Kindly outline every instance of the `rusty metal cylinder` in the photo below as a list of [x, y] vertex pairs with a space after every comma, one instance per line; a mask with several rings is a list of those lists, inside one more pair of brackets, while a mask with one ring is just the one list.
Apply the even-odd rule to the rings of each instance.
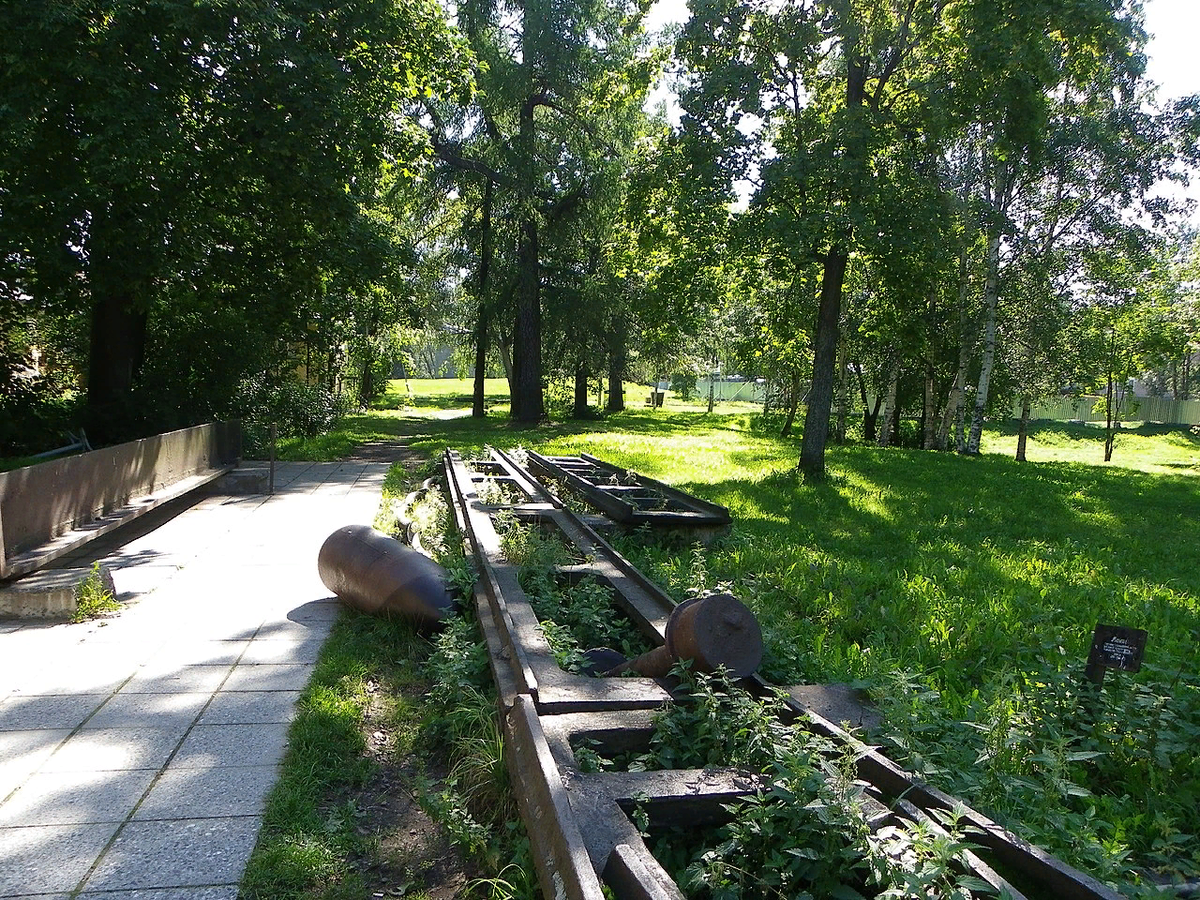
[[756, 671], [761, 662], [763, 650], [761, 629], [753, 613], [729, 593], [719, 592], [696, 597], [678, 605], [669, 617], [665, 631], [665, 644], [605, 673], [613, 676], [629, 670], [647, 677], [664, 677], [676, 662], [682, 659], [691, 659], [698, 671], [712, 672], [723, 666], [734, 678], [746, 677]]
[[361, 611], [372, 614], [401, 616], [422, 625], [433, 625], [455, 613], [454, 603], [446, 587], [446, 572], [441, 566], [421, 553], [365, 525], [350, 525], [338, 529], [326, 539], [318, 554], [318, 573], [323, 583], [345, 603]]

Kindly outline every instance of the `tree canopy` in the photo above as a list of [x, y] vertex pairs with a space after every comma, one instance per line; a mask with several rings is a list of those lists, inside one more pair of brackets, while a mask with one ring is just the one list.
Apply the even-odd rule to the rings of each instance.
[[[769, 382], [786, 430], [803, 414], [802, 472], [822, 476], [826, 443], [852, 433], [888, 444], [900, 439], [902, 417], [918, 415], [921, 445], [977, 452], [982, 419], [1000, 406], [1096, 384], [1098, 310], [1136, 295], [1135, 319], [1154, 325], [1132, 373], [1181, 397], [1195, 390], [1195, 325], [1177, 207], [1155, 193], [1161, 178], [1181, 177], [1196, 157], [1197, 98], [1159, 105], [1143, 75], [1145, 36], [1134, 0], [875, 0], [692, 0], [690, 18], [674, 36], [646, 35], [642, 0], [462, 0], [449, 17], [437, 1], [356, 0], [330, 7], [293, 0], [256, 7], [224, 3], [33, 0], [8, 6], [0, 50], [0, 404], [30, 429], [2, 436], [9, 448], [45, 442], [75, 393], [99, 439], [280, 405], [298, 378], [309, 392], [292, 404], [365, 405], [382, 387], [407, 329], [426, 329], [425, 344], [453, 344], [476, 364], [476, 415], [482, 415], [485, 371], [510, 377], [513, 418], [535, 424], [550, 412], [592, 415], [589, 385], [608, 386], [607, 410], [622, 408], [624, 379], [691, 377], [724, 361]], [[644, 108], [647, 91], [666, 68], [684, 115], [675, 129]]]

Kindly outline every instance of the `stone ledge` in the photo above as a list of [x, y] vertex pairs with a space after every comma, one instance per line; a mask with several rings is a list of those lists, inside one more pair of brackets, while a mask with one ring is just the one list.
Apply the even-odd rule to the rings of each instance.
[[269, 471], [264, 468], [239, 468], [228, 472], [210, 485], [210, 493], [225, 495], [247, 495], [266, 494], [269, 489]]
[[[35, 618], [70, 618], [77, 609], [76, 591], [79, 586], [91, 573], [91, 568], [73, 568], [67, 569], [44, 570], [12, 582], [0, 584], [0, 617]], [[111, 572], [106, 565], [100, 565], [99, 572], [104, 587], [115, 596], [116, 592]]]

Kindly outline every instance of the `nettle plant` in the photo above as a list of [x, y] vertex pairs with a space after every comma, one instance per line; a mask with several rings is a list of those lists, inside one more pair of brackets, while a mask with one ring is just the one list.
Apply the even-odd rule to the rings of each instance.
[[[682, 683], [681, 698], [658, 712], [650, 751], [632, 761], [631, 768], [737, 766], [765, 775], [763, 791], [727, 808], [730, 818], [705, 845], [696, 846], [688, 833], [678, 829], [649, 830], [654, 852], [690, 896], [705, 898], [778, 897], [783, 898], [968, 898], [990, 890], [986, 883], [967, 874], [961, 857], [973, 847], [963, 839], [957, 813], [947, 814], [940, 823], [891, 824], [872, 834], [865, 809], [864, 783], [855, 779], [855, 753], [807, 731], [782, 725], [777, 715], [780, 698], [762, 703], [723, 676], [693, 673], [683, 664], [674, 671]], [[651, 824], [643, 812], [640, 822], [645, 829]]]
[[1082, 672], [1042, 659], [1040, 668], [1010, 672], [966, 697], [947, 698], [908, 673], [895, 673], [881, 696], [887, 728], [882, 738], [890, 756], [982, 810], [1022, 836], [1131, 894], [1160, 894], [1146, 876], [1179, 880], [1200, 869], [1197, 817], [1200, 806], [1200, 760], [1193, 749], [1200, 743], [1200, 686], [1179, 672], [1165, 672], [1147, 664], [1136, 678], [1112, 673], [1102, 689], [1083, 681]]
[[577, 561], [562, 540], [545, 534], [537, 526], [523, 525], [510, 516], [498, 516], [497, 521], [501, 539], [501, 549], [509, 562], [520, 567], [519, 580], [529, 599], [558, 665], [566, 671], [581, 672], [586, 664], [584, 650], [597, 647], [608, 647], [619, 651], [628, 657], [634, 657], [651, 648], [649, 642], [625, 616], [614, 615], [613, 598], [610, 589], [595, 579], [586, 577], [574, 583], [560, 583], [555, 574], [559, 568]]

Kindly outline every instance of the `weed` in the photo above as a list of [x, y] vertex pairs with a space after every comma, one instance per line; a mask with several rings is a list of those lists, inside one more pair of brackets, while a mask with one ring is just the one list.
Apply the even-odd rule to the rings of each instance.
[[76, 609], [72, 615], [71, 622], [78, 623], [119, 611], [122, 607], [106, 584], [98, 560], [92, 566], [88, 574], [77, 586], [75, 590]]
[[696, 768], [715, 766], [739, 767], [761, 772], [774, 763], [781, 747], [785, 747], [792, 741], [792, 730], [779, 722], [780, 700], [761, 702], [730, 681], [723, 672], [712, 674], [692, 671], [688, 661], [677, 663], [672, 672], [681, 682], [674, 699], [655, 713], [650, 752], [633, 760], [632, 770]]

